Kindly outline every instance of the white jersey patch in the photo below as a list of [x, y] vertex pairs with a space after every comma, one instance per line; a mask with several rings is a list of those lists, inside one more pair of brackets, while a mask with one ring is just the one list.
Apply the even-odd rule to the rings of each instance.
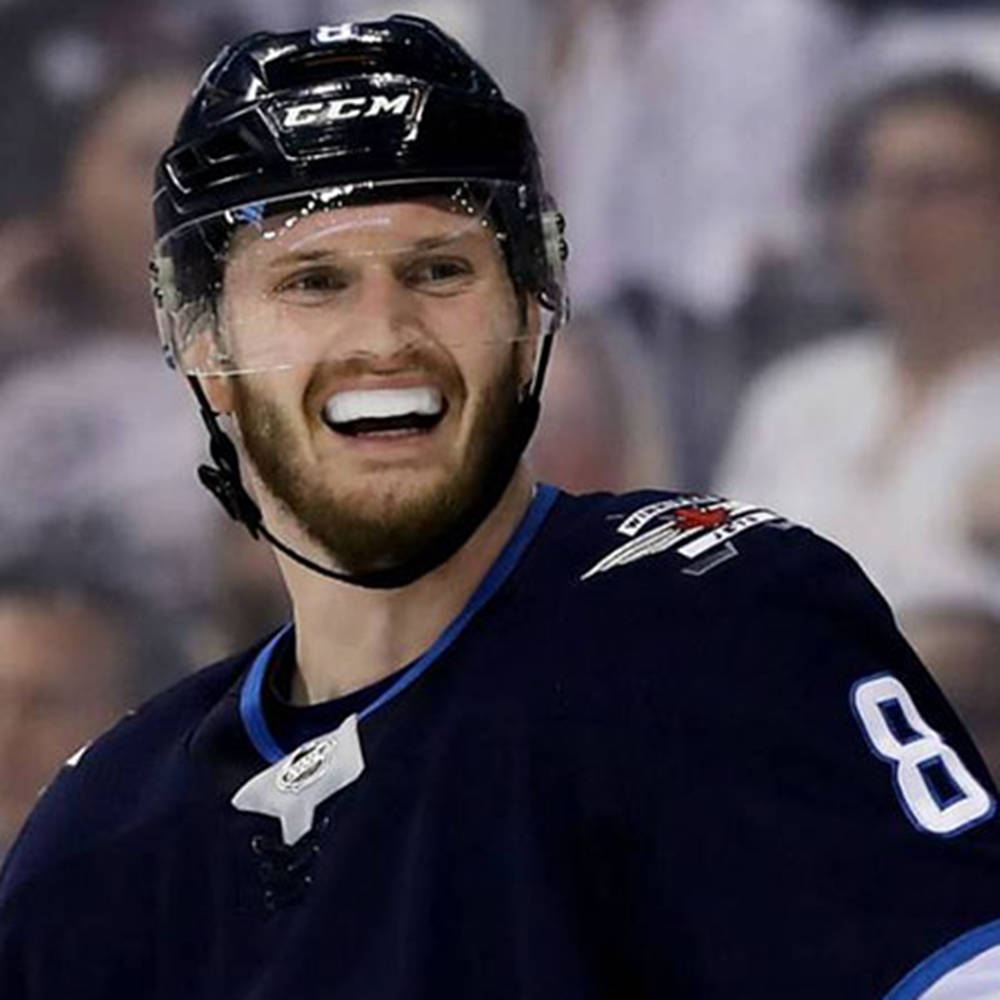
[[231, 803], [238, 810], [274, 817], [280, 821], [284, 844], [293, 845], [311, 830], [316, 806], [360, 777], [365, 767], [357, 725], [358, 717], [353, 713], [334, 731], [309, 741], [249, 780], [233, 796]]

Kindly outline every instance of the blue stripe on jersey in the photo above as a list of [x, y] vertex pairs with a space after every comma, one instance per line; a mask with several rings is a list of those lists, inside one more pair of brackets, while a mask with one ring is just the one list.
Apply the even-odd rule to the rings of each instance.
[[263, 702], [262, 695], [267, 668], [276, 646], [292, 627], [292, 622], [284, 625], [267, 643], [259, 652], [253, 662], [242, 687], [240, 698], [240, 713], [249, 738], [261, 756], [272, 764], [286, 755], [273, 736], [266, 722], [262, 707]]
[[[981, 956], [990, 949], [1000, 945], [1000, 919], [973, 930], [947, 944], [915, 968], [886, 995], [884, 1000], [922, 1000], [927, 990], [939, 983], [945, 976], [958, 970], [963, 965]], [[970, 997], [981, 997], [982, 981], [972, 984], [975, 988], [969, 993]], [[962, 994], [949, 992], [949, 996], [954, 996], [958, 1000]]]
[[[370, 715], [415, 682], [453, 643], [473, 618], [495, 594], [515, 569], [528, 546], [540, 529], [560, 493], [556, 487], [540, 483], [533, 500], [515, 533], [507, 543], [487, 575], [463, 609], [426, 652], [422, 655], [401, 675], [397, 681], [374, 701], [358, 713], [359, 721]], [[284, 626], [258, 653], [246, 677], [240, 695], [240, 713], [248, 736], [260, 755], [270, 763], [275, 763], [289, 752], [281, 747], [267, 723], [263, 709], [263, 688], [269, 662], [278, 643], [291, 627], [290, 623]]]

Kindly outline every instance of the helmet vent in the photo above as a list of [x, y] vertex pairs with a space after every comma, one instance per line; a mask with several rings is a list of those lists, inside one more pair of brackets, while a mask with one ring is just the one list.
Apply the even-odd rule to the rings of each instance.
[[258, 165], [258, 156], [250, 142], [234, 128], [217, 134], [204, 141], [192, 143], [178, 149], [168, 157], [168, 166], [177, 184], [185, 190], [192, 190], [202, 186], [210, 186], [237, 176], [256, 173]]
[[238, 132], [233, 129], [216, 135], [204, 143], [200, 148], [201, 152], [205, 159], [211, 163], [215, 164], [240, 158], [252, 157], [254, 151], [248, 141]]
[[378, 71], [385, 68], [380, 57], [382, 52], [371, 52], [371, 46], [353, 51], [308, 51], [276, 59], [268, 63], [265, 70], [269, 88], [276, 90], [296, 90], [330, 83], [332, 79], [355, 76]]
[[436, 85], [450, 87], [469, 92], [499, 97], [499, 91], [494, 82], [480, 69], [457, 57], [451, 50], [437, 45], [430, 46], [414, 38], [414, 44], [407, 45], [367, 42], [346, 42], [329, 49], [313, 49], [279, 55], [265, 63], [263, 68], [269, 88], [276, 91], [306, 89], [319, 85], [328, 85], [335, 80], [375, 74], [386, 74], [417, 79]]

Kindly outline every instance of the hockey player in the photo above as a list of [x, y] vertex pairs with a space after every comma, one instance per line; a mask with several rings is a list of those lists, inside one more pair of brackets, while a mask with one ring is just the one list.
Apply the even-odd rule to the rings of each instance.
[[204, 77], [158, 170], [154, 290], [166, 349], [199, 398], [215, 461], [201, 475], [231, 513], [274, 546], [294, 605], [294, 624], [160, 696], [70, 762], [46, 793], [12, 853], [0, 883], [0, 992], [6, 998], [489, 998], [768, 998], [938, 1000], [1000, 995], [1000, 853], [995, 790], [962, 727], [896, 630], [890, 612], [847, 555], [767, 510], [710, 497], [656, 493], [572, 497], [533, 483], [520, 458], [534, 423], [550, 338], [565, 313], [561, 224], [544, 188], [527, 122], [456, 43], [423, 20], [399, 17], [287, 35], [256, 35], [223, 52]]

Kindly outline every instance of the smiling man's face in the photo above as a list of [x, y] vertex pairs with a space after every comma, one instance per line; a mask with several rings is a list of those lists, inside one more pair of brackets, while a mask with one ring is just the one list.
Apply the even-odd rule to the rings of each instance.
[[276, 220], [265, 232], [242, 232], [233, 242], [226, 268], [220, 313], [223, 338], [235, 368], [247, 373], [227, 378], [232, 410], [261, 486], [281, 503], [344, 571], [362, 573], [406, 562], [449, 528], [481, 499], [491, 469], [513, 434], [521, 388], [530, 376], [537, 322], [535, 307], [519, 303], [493, 229], [480, 219], [467, 220], [437, 201], [406, 201], [354, 207]]

